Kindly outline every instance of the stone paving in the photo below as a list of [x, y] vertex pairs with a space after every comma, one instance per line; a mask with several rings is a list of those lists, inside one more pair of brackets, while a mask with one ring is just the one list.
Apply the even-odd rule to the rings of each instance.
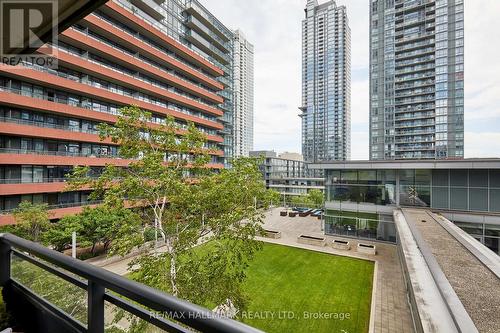
[[[376, 267], [374, 286], [374, 302], [372, 299], [372, 310], [370, 326], [370, 332], [381, 333], [410, 333], [414, 331], [404, 285], [403, 277], [395, 245], [364, 241], [361, 243], [370, 244], [375, 244], [377, 249], [377, 255], [375, 256], [360, 253], [356, 251], [358, 240], [336, 237], [334, 239], [348, 240], [351, 244], [351, 250], [347, 251], [333, 249], [331, 246], [321, 247], [297, 243], [297, 238], [300, 234], [324, 237], [321, 220], [311, 217], [298, 217], [293, 218], [280, 216], [281, 209], [277, 208], [267, 213], [264, 228], [280, 231], [283, 236], [279, 239], [259, 238], [262, 240], [271, 243], [279, 244], [339, 255], [375, 261]], [[334, 237], [327, 236], [328, 243], [332, 241]]]

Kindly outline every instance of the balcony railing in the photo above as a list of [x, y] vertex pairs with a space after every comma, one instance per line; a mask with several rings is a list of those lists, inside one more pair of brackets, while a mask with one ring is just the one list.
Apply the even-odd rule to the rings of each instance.
[[[95, 200], [91, 201], [69, 202], [64, 203], [54, 204], [47, 205], [47, 209], [51, 210], [58, 209], [71, 208], [78, 207], [82, 207], [94, 205], [98, 205], [103, 203], [103, 201], [99, 200]], [[17, 209], [15, 208], [10, 208], [8, 209], [0, 210], [0, 216], [2, 215], [6, 215], [11, 214]]]
[[67, 131], [77, 132], [89, 134], [94, 134], [96, 135], [100, 133], [97, 130], [91, 129], [84, 129], [79, 127], [73, 126], [59, 125], [51, 123], [45, 122], [35, 121], [29, 120], [19, 119], [8, 117], [0, 117], [0, 122], [11, 123], [23, 125], [33, 126], [46, 128], [62, 130]]
[[[233, 320], [220, 316], [208, 310], [100, 268], [75, 259], [35, 243], [10, 234], [0, 234], [0, 284], [3, 288], [4, 301], [16, 320], [23, 326], [29, 327], [33, 332], [42, 331], [49, 326], [52, 332], [82, 332], [105, 333], [105, 304], [111, 304], [139, 318], [156, 327], [169, 332], [193, 332], [193, 329], [200, 332], [243, 333], [257, 333], [261, 331]], [[13, 267], [20, 264], [33, 265], [42, 272], [56, 277], [75, 289], [81, 290], [86, 297], [86, 325], [33, 291], [13, 274]]]
[[10, 154], [33, 155], [42, 155], [55, 156], [74, 157], [78, 157], [101, 158], [110, 158], [119, 159], [121, 158], [117, 155], [101, 153], [82, 153], [63, 151], [32, 150], [15, 148], [0, 148], [0, 154]]

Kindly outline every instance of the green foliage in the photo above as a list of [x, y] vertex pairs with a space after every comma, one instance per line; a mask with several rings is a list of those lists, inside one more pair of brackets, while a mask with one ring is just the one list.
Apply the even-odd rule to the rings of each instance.
[[302, 195], [298, 196], [293, 196], [290, 201], [292, 206], [297, 207], [303, 207], [307, 208], [308, 207], [312, 207], [314, 204], [310, 199], [308, 195]]
[[3, 330], [7, 328], [11, 325], [11, 321], [12, 319], [11, 314], [7, 311], [5, 303], [3, 301], [3, 297], [1, 297], [2, 293], [2, 288], [0, 288], [0, 330]]
[[23, 260], [14, 257], [12, 264], [12, 277], [31, 290], [36, 294], [67, 313], [84, 324], [87, 322], [87, 298], [86, 291], [56, 276], [41, 268]]
[[146, 227], [143, 233], [145, 243], [146, 242], [154, 241], [156, 238], [156, 233], [155, 229], [156, 228]]
[[310, 200], [313, 204], [315, 208], [323, 207], [324, 203], [324, 194], [321, 190], [313, 189], [308, 192], [308, 196]]
[[27, 201], [23, 201], [13, 213], [16, 223], [12, 230], [14, 234], [26, 239], [36, 242], [40, 242], [42, 233], [50, 229], [51, 225], [49, 216], [48, 207], [46, 204], [33, 204]]
[[[120, 157], [133, 160], [126, 169], [107, 165], [99, 179], [88, 178], [89, 168], [76, 168], [72, 175], [69, 190], [85, 187], [93, 188], [92, 198], [101, 199], [110, 207], [123, 206], [125, 197], [128, 205], [143, 208], [143, 225], [154, 225], [167, 247], [163, 254], [147, 254], [139, 259], [140, 269], [135, 275], [139, 281], [197, 303], [216, 302], [230, 298], [240, 306], [245, 302], [240, 289], [247, 263], [260, 246], [252, 239], [261, 232], [262, 213], [255, 208], [255, 202], [269, 202], [257, 159], [243, 158], [232, 160], [233, 168], [215, 173], [206, 166], [210, 160], [209, 151], [205, 148], [206, 136], [189, 123], [187, 130], [181, 128], [170, 118], [163, 124], [154, 128], [149, 125], [151, 114], [136, 107], [123, 108], [115, 126], [104, 125], [100, 126], [101, 139], [108, 138], [120, 145]], [[189, 251], [207, 237], [220, 246], [213, 251], [200, 256]], [[207, 286], [214, 290], [208, 292]]]
[[116, 254], [123, 255], [130, 251], [133, 247], [142, 243], [143, 241], [141, 230], [141, 218], [131, 210], [123, 207], [112, 207], [104, 205], [93, 208], [85, 207], [81, 213], [76, 215], [70, 215], [63, 218], [49, 230], [44, 235], [44, 240], [49, 244], [55, 247], [56, 250], [61, 251], [71, 245], [73, 232], [77, 232], [77, 240], [80, 247], [92, 246], [90, 258], [96, 254], [96, 245], [103, 244], [105, 250], [109, 249], [111, 254]]

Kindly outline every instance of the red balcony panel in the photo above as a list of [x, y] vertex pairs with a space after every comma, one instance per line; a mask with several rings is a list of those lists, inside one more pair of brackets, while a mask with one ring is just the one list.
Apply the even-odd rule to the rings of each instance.
[[65, 131], [66, 130], [48, 128], [12, 123], [4, 123], [0, 122], [0, 132], [4, 135], [9, 135], [26, 137], [55, 139], [73, 141], [78, 142], [99, 143], [111, 145], [117, 145], [109, 139], [101, 140], [97, 134], [92, 134], [79, 132]]
[[[144, 93], [153, 95], [159, 98], [163, 98], [180, 104], [189, 107], [214, 115], [219, 116], [223, 114], [221, 110], [207, 105], [202, 104], [179, 95], [173, 93], [166, 90], [117, 72], [107, 68], [88, 61], [76, 56], [63, 52], [58, 52], [57, 58], [61, 64], [75, 68], [80, 71], [99, 77], [111, 82], [126, 86], [126, 87], [138, 90]], [[42, 51], [50, 54], [50, 50]]]
[[102, 8], [111, 10], [116, 15], [120, 17], [121, 21], [126, 21], [130, 25], [139, 30], [146, 32], [154, 38], [158, 39], [172, 47], [177, 53], [185, 58], [195, 62], [200, 66], [211, 72], [215, 75], [223, 75], [224, 73], [222, 70], [199, 55], [161, 31], [149, 24], [126, 9], [111, 1]]
[[144, 54], [156, 61], [161, 62], [166, 62], [171, 66], [187, 75], [211, 85], [222, 90], [224, 86], [219, 82], [197, 70], [172, 57], [140, 40], [135, 38], [93, 15], [89, 15], [84, 20], [86, 24], [103, 36], [115, 41], [131, 50]]
[[120, 105], [135, 105], [143, 109], [151, 111], [159, 114], [170, 115], [176, 118], [204, 125], [211, 128], [218, 129], [223, 129], [223, 125], [219, 123], [186, 114], [132, 98], [111, 92], [67, 79], [55, 76], [50, 74], [19, 66], [0, 66], [0, 73], [12, 77], [20, 78], [26, 81], [46, 86], [71, 92], [77, 94], [92, 97], [94, 96], [106, 101]]
[[0, 154], [0, 165], [33, 165], [68, 166], [105, 166], [109, 164], [120, 166], [127, 166], [132, 161], [123, 159], [113, 158], [80, 157], [66, 156], [41, 155], [35, 154], [17, 154], [13, 153], [11, 154]]
[[51, 193], [55, 193], [64, 191], [68, 183], [62, 182], [58, 182], [56, 183], [38, 183], [6, 184], [0, 184], [0, 192], [3, 195], [19, 195], [32, 194]]
[[[65, 208], [53, 209], [49, 210], [49, 218], [53, 220], [56, 220], [68, 215], [74, 215], [79, 213], [83, 210], [83, 206], [78, 206], [76, 207], [69, 207]], [[15, 220], [13, 216], [13, 215], [8, 214], [10, 215], [0, 215], [0, 225], [10, 225], [15, 224]], [[87, 205], [89, 206], [84, 206], [87, 207], [95, 207], [98, 205]]]
[[[94, 53], [105, 58], [111, 58], [115, 61], [139, 71], [144, 71], [160, 80], [164, 80], [174, 85], [198, 95], [204, 97], [211, 99], [215, 102], [223, 103], [223, 99], [219, 96], [213, 93], [207, 91], [189, 82], [184, 81], [173, 75], [160, 71], [156, 68], [128, 54], [121, 52], [78, 31], [70, 29], [65, 31], [61, 34], [60, 39], [83, 49], [89, 49]], [[196, 72], [192, 70], [189, 75], [215, 89], [222, 90], [225, 88], [222, 84], [199, 73], [195, 76]]]

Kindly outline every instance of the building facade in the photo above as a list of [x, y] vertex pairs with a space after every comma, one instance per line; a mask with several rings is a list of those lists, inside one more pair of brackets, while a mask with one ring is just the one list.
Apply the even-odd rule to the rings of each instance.
[[333, 0], [320, 5], [317, 0], [308, 0], [305, 11], [306, 16], [302, 23], [302, 105], [301, 109], [302, 127], [302, 152], [306, 162], [313, 162], [335, 160], [350, 160], [351, 132], [351, 35], [345, 6], [337, 6]]
[[234, 156], [249, 156], [249, 152], [253, 150], [254, 134], [254, 46], [248, 41], [240, 30], [234, 31], [233, 43], [234, 54], [233, 59], [234, 87]]
[[464, 5], [462, 0], [370, 0], [370, 160], [429, 159], [459, 159], [464, 157]]
[[267, 188], [275, 190], [286, 197], [304, 195], [314, 189], [324, 191], [324, 178], [319, 176], [316, 171], [308, 168], [308, 163], [304, 162], [302, 157], [297, 154], [286, 153], [278, 155], [273, 151], [252, 151], [249, 156], [265, 158], [260, 166]]
[[0, 66], [0, 223], [9, 223], [8, 212], [17, 207], [20, 202], [47, 203], [52, 209], [53, 219], [78, 211], [80, 206], [91, 204], [88, 200], [88, 191], [64, 192], [64, 176], [76, 165], [89, 165], [97, 175], [107, 163], [125, 167], [130, 161], [117, 159], [119, 147], [110, 141], [101, 141], [96, 128], [99, 123], [115, 123], [119, 109], [124, 106], [135, 105], [153, 114], [153, 123], [163, 123], [167, 116], [172, 116], [181, 127], [192, 121], [207, 137], [206, 147], [211, 153], [211, 168], [223, 168], [233, 153], [233, 126], [232, 33], [196, 1], [177, 0], [167, 1], [114, 0], [109, 2], [59, 35], [59, 42], [51, 47], [57, 49], [58, 69], [48, 69], [29, 63], [19, 66]]
[[325, 170], [326, 229], [327, 233], [356, 237], [376, 239], [386, 241], [395, 241], [395, 230], [392, 216], [395, 209], [402, 208], [426, 208], [441, 214], [500, 255], [500, 159], [465, 159], [459, 160], [421, 161], [361, 161], [342, 163], [336, 162], [312, 165], [311, 168]]

